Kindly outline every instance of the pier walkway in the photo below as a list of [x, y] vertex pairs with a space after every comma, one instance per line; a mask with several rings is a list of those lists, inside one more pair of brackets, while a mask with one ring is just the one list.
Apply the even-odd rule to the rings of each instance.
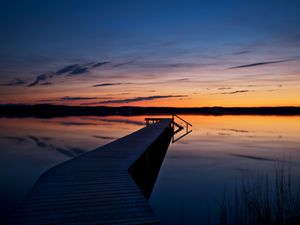
[[60, 164], [46, 171], [37, 181], [14, 215], [11, 222], [13, 224], [29, 224], [27, 225], [44, 224], [84, 225], [95, 224], [158, 224], [159, 222], [148, 203], [147, 199], [130, 174], [132, 166], [158, 139], [161, 139], [165, 132], [169, 132], [172, 127], [172, 119], [163, 119], [155, 123], [151, 124], [135, 132], [101, 147]]

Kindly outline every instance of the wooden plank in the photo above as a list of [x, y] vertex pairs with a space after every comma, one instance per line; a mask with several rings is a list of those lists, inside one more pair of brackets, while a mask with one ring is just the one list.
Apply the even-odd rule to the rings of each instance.
[[[101, 203], [88, 204], [80, 202], [80, 204], [78, 203], [70, 204], [62, 206], [63, 205], [58, 205], [54, 208], [55, 207], [46, 207], [34, 208], [26, 210], [19, 210], [18, 212], [18, 216], [26, 217], [35, 216], [35, 217], [40, 216], [54, 214], [60, 213], [58, 214], [77, 213], [81, 213], [82, 211], [87, 212], [98, 211], [98, 210], [105, 214], [113, 212], [114, 214], [117, 210], [121, 210], [124, 214], [126, 210], [143, 210], [141, 209], [149, 210], [148, 204], [147, 204], [143, 201], [128, 201], [126, 202], [117, 202], [114, 204], [99, 204]], [[84, 206], [84, 211], [83, 209]]]
[[13, 224], [72, 224], [76, 225], [85, 224], [158, 224], [159, 222], [144, 196], [133, 180], [129, 175], [128, 170], [137, 159], [142, 156], [147, 149], [163, 134], [170, 125], [172, 121], [171, 119], [161, 119], [160, 122], [151, 124], [133, 133], [92, 151], [79, 156], [54, 167], [45, 172], [38, 180], [18, 209], [14, 215], [11, 222]]
[[[99, 204], [104, 204], [111, 203], [112, 205], [117, 203], [118, 204], [122, 202], [127, 203], [125, 202], [129, 200], [136, 201], [144, 201], [145, 199], [139, 196], [133, 195], [129, 195], [120, 197], [94, 198], [81, 198], [67, 199], [64, 201], [58, 201], [60, 202], [55, 201], [37, 202], [26, 202], [26, 205], [31, 205], [30, 209], [34, 207], [39, 207], [44, 208], [51, 207], [55, 205], [63, 206], [67, 205], [71, 205], [75, 203], [92, 204], [96, 203]], [[24, 211], [28, 210], [27, 209], [27, 208], [22, 208], [18, 210]]]
[[120, 190], [122, 189], [107, 190], [105, 191], [100, 189], [99, 192], [79, 192], [62, 195], [57, 195], [53, 196], [45, 195], [36, 197], [31, 195], [30, 194], [31, 198], [26, 198], [25, 201], [32, 200], [34, 201], [35, 200], [60, 199], [70, 198], [78, 196], [95, 196], [95, 194], [103, 195], [107, 195], [111, 194], [112, 195], [116, 195], [126, 193], [132, 193], [137, 194], [141, 193], [137, 190]]

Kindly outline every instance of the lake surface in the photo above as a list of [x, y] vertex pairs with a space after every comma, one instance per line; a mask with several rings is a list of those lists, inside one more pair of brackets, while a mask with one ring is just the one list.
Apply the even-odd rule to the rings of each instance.
[[[160, 219], [166, 224], [193, 224], [206, 223], [208, 211], [212, 215], [214, 210], [220, 203], [225, 190], [231, 192], [236, 183], [244, 173], [254, 174], [260, 171], [272, 174], [278, 161], [285, 160], [291, 161], [293, 173], [300, 174], [300, 116], [213, 116], [183, 115], [182, 117], [193, 124], [193, 132], [176, 142], [170, 145], [162, 166], [150, 199], [150, 204]], [[145, 116], [124, 117], [120, 116], [109, 116], [107, 117], [75, 117], [44, 119], [29, 118], [13, 119], [0, 118], [0, 176], [1, 180], [0, 193], [0, 224], [4, 221], [31, 188], [37, 178], [50, 167], [123, 136], [143, 127]]]

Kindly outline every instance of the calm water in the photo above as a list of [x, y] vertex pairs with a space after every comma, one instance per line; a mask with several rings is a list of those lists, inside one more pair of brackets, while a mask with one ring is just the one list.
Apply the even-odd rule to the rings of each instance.
[[[193, 124], [193, 132], [177, 142], [170, 145], [150, 199], [150, 203], [158, 216], [166, 224], [179, 224], [182, 220], [186, 224], [198, 224], [207, 220], [207, 212], [220, 203], [224, 190], [230, 191], [243, 173], [254, 173], [261, 171], [272, 174], [278, 161], [284, 158], [291, 161], [294, 173], [300, 174], [300, 117], [256, 116], [189, 116], [185, 115], [184, 118]], [[2, 223], [16, 205], [26, 194], [40, 174], [52, 166], [139, 129], [143, 126], [144, 116], [129, 117], [111, 116], [109, 117], [77, 117], [46, 119], [0, 119], [0, 176], [1, 180], [0, 193], [0, 214]]]

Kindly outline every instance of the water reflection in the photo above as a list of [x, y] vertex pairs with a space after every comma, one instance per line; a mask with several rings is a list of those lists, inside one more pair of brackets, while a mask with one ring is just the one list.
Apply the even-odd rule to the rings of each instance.
[[[208, 212], [211, 212], [215, 205], [219, 204], [224, 189], [229, 191], [233, 189], [236, 182], [242, 173], [255, 173], [259, 171], [272, 172], [276, 163], [284, 158], [291, 160], [295, 173], [300, 174], [300, 117], [258, 116], [203, 116], [186, 115], [182, 116], [193, 125], [193, 132], [177, 142], [170, 145], [160, 171], [150, 199], [152, 207], [161, 220], [166, 224], [178, 224], [184, 220], [184, 224], [206, 224]], [[118, 116], [110, 116], [106, 117], [76, 117], [45, 119], [24, 118], [20, 119], [0, 119], [0, 143], [1, 147], [0, 156], [0, 175], [1, 179], [0, 194], [0, 202], [1, 224], [5, 217], [26, 194], [40, 174], [52, 166], [130, 133], [142, 127], [144, 123], [145, 116], [124, 117]]]
[[38, 177], [49, 168], [55, 165], [85, 152], [112, 141], [117, 138], [125, 135], [142, 127], [144, 117], [130, 117], [130, 118], [115, 116], [109, 117], [72, 117], [64, 118], [42, 119], [27, 118], [19, 119], [0, 119], [0, 144], [1, 148], [0, 155], [0, 175], [1, 179], [0, 194], [0, 224], [3, 224], [7, 217], [30, 189]]
[[291, 161], [295, 173], [300, 174], [300, 117], [254, 116], [184, 116], [185, 119], [193, 124], [193, 132], [185, 138], [170, 146], [166, 156], [152, 195], [150, 202], [161, 220], [166, 224], [182, 224], [184, 219], [184, 224], [207, 224], [208, 214], [212, 214], [214, 209], [219, 206], [225, 189], [228, 193], [233, 190], [237, 182], [244, 173], [251, 174], [256, 174], [258, 170], [268, 173], [273, 173], [276, 163], [284, 158]]

